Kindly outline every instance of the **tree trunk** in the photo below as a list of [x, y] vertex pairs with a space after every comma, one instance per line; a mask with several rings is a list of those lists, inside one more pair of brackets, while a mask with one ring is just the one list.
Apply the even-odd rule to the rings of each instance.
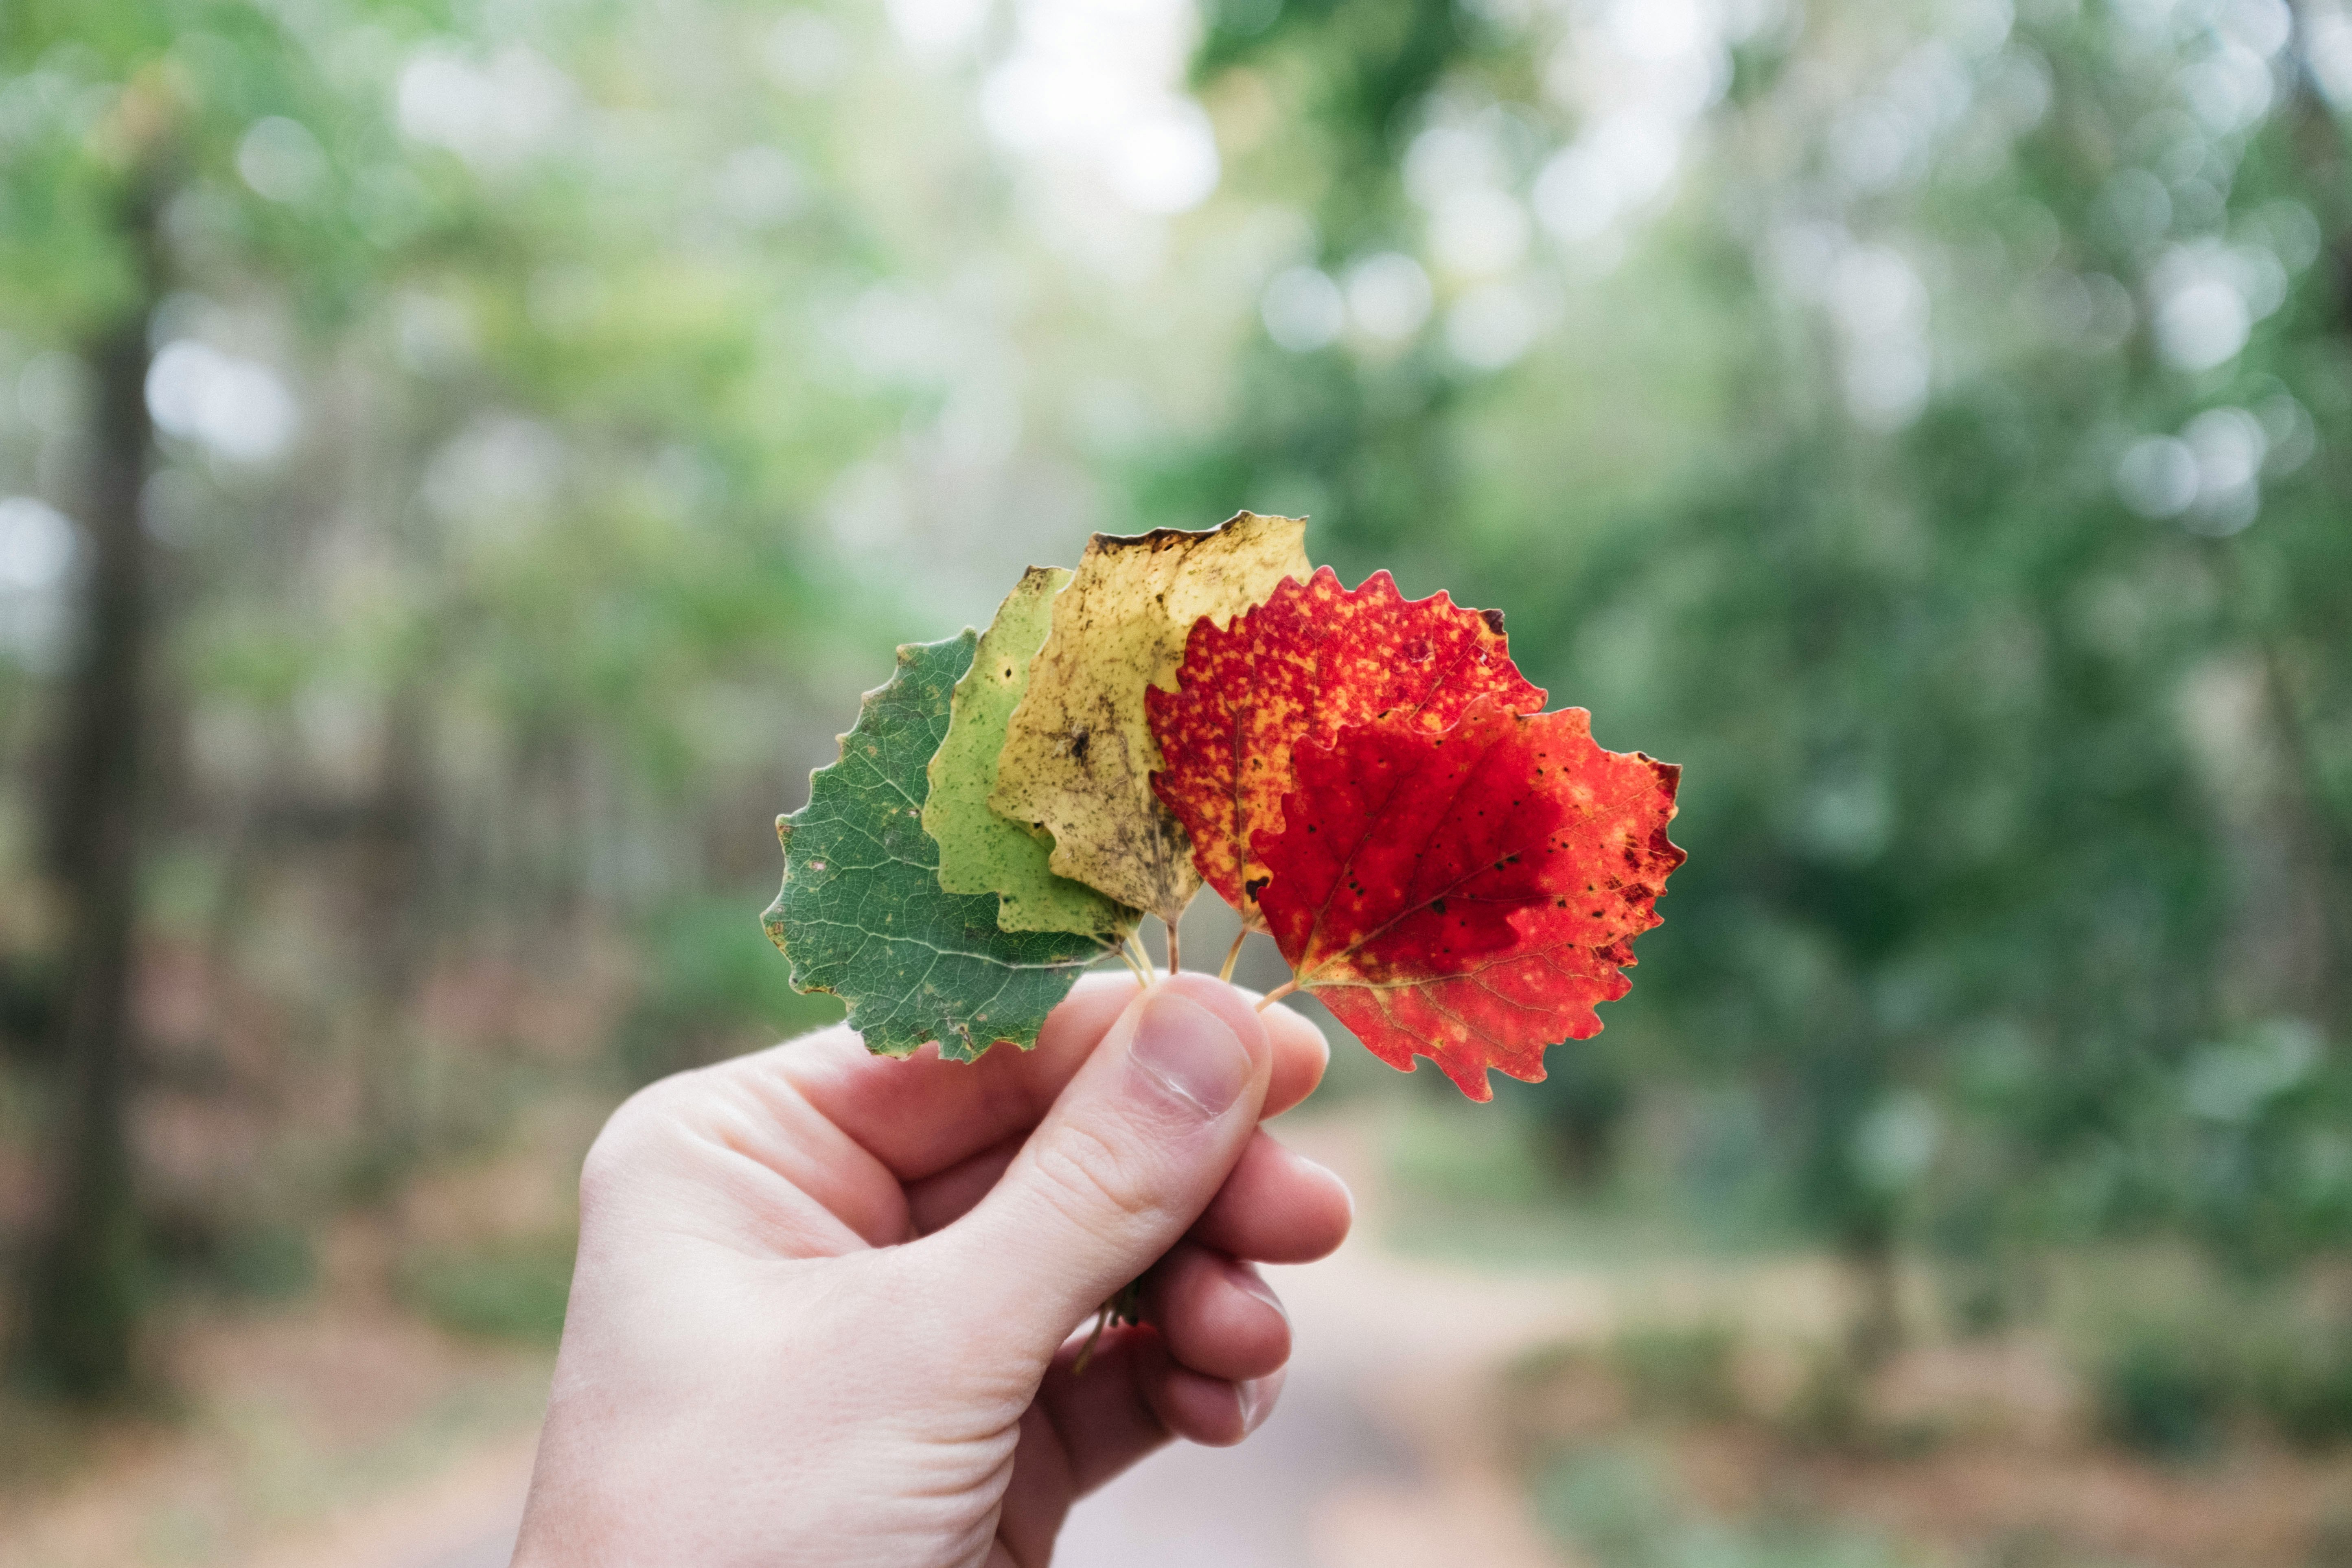
[[1619, 1136], [1632, 1103], [1633, 1093], [1624, 1077], [1612, 1066], [1584, 1052], [1552, 1071], [1537, 1100], [1545, 1152], [1552, 1168], [1577, 1191], [1589, 1195], [1600, 1192], [1614, 1171]]
[[1900, 1295], [1900, 1273], [1892, 1225], [1864, 1224], [1852, 1227], [1843, 1240], [1841, 1250], [1853, 1297], [1847, 1330], [1847, 1352], [1853, 1368], [1865, 1377], [1880, 1369], [1901, 1347], [1905, 1337]]
[[353, 929], [367, 931], [358, 996], [359, 1060], [362, 1127], [354, 1184], [366, 1196], [383, 1197], [394, 1193], [426, 1149], [430, 1121], [415, 1032], [409, 1024], [425, 958], [429, 796], [426, 700], [422, 685], [412, 682], [394, 694], [388, 710], [377, 786], [360, 828]]
[[[2273, 728], [2285, 747], [2303, 796], [2303, 827], [2315, 852], [2309, 868], [2326, 926], [2326, 963], [2318, 1005], [2330, 1033], [2340, 1036], [2352, 1022], [2352, 828], [2333, 799], [2304, 708], [2275, 639], [2262, 642]], [[2297, 0], [2289, 6], [2294, 21], [2289, 105], [2282, 111], [2307, 181], [2299, 195], [2314, 207], [2324, 235], [2322, 256], [2334, 283], [2332, 336], [2352, 339], [2352, 203], [2346, 198], [2346, 150], [2339, 121], [2322, 91], [2312, 54], [2311, 5]]]
[[132, 1061], [131, 1005], [142, 769], [143, 673], [149, 628], [148, 551], [139, 510], [152, 436], [143, 394], [150, 359], [148, 323], [160, 287], [153, 192], [142, 190], [127, 206], [124, 231], [142, 263], [142, 295], [87, 349], [98, 392], [85, 517], [89, 551], [51, 846], [70, 912], [66, 993], [54, 1059], [61, 1071], [48, 1212], [26, 1279], [21, 1352], [33, 1377], [62, 1394], [90, 1401], [119, 1394], [129, 1383], [144, 1290], [145, 1245], [133, 1189], [127, 1119]]

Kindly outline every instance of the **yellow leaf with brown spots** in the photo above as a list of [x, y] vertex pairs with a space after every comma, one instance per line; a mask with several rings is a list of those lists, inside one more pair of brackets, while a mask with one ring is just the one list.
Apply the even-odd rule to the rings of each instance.
[[1133, 538], [1095, 534], [1069, 585], [1054, 599], [1051, 630], [1030, 671], [1029, 689], [1012, 716], [990, 805], [1003, 816], [1053, 834], [1052, 871], [1173, 921], [1201, 884], [1185, 830], [1156, 796], [1150, 780], [1163, 763], [1145, 710], [1148, 688], [1172, 689], [1189, 635], [1203, 616], [1225, 621], [1265, 601], [1286, 577], [1307, 577], [1303, 520], [1243, 512], [1206, 533], [1162, 530]]

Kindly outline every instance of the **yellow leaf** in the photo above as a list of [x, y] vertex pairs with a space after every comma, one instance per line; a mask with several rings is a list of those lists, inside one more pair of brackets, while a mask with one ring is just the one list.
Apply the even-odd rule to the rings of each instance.
[[1133, 538], [1095, 534], [1070, 584], [1055, 598], [1048, 638], [1031, 668], [1028, 690], [1012, 715], [990, 806], [1015, 822], [1040, 826], [1055, 837], [1051, 870], [1172, 921], [1200, 886], [1186, 832], [1154, 795], [1149, 780], [1162, 761], [1146, 716], [1144, 691], [1150, 684], [1172, 690], [1191, 628], [1204, 615], [1223, 623], [1264, 601], [1286, 576], [1306, 577], [1310, 570], [1303, 547], [1304, 520], [1243, 512], [1206, 533], [1162, 530]]

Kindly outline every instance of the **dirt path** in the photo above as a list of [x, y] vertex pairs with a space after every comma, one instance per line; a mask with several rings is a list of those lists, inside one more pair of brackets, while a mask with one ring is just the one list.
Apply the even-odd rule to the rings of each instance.
[[374, 1500], [299, 1539], [289, 1541], [256, 1561], [253, 1568], [505, 1568], [512, 1552], [536, 1441], [535, 1430], [480, 1447], [423, 1487]]
[[1064, 1534], [1061, 1568], [1422, 1568], [1432, 1562], [1458, 1561], [1493, 1568], [1542, 1568], [1559, 1562], [1530, 1525], [1505, 1457], [1495, 1452], [1491, 1368], [1519, 1348], [1594, 1331], [1606, 1310], [1598, 1281], [1565, 1273], [1507, 1280], [1397, 1259], [1358, 1239], [1331, 1259], [1307, 1268], [1267, 1270], [1293, 1317], [1297, 1349], [1280, 1409], [1244, 1446], [1229, 1451], [1182, 1447], [1152, 1458], [1078, 1507]]

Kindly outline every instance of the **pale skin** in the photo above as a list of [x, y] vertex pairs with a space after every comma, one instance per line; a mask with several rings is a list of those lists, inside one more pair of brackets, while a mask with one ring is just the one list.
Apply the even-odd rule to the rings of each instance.
[[[1043, 1568], [1072, 1502], [1173, 1438], [1225, 1446], [1244, 1438], [1272, 1411], [1292, 1344], [1288, 1321], [1253, 1264], [1310, 1261], [1339, 1245], [1352, 1213], [1345, 1186], [1258, 1128], [1314, 1089], [1328, 1055], [1311, 1024], [1203, 974], [1181, 974], [1142, 990], [1129, 977], [1089, 976], [1051, 1016], [1034, 1052], [997, 1047], [974, 1064], [874, 1058], [842, 1027], [653, 1085], [615, 1112], [589, 1154], [582, 1176], [582, 1238], [566, 1327], [515, 1564], [737, 1567], [773, 1564]], [[1105, 1299], [1142, 1276], [1146, 1323], [1109, 1331], [1079, 1373], [1079, 1331]]]

